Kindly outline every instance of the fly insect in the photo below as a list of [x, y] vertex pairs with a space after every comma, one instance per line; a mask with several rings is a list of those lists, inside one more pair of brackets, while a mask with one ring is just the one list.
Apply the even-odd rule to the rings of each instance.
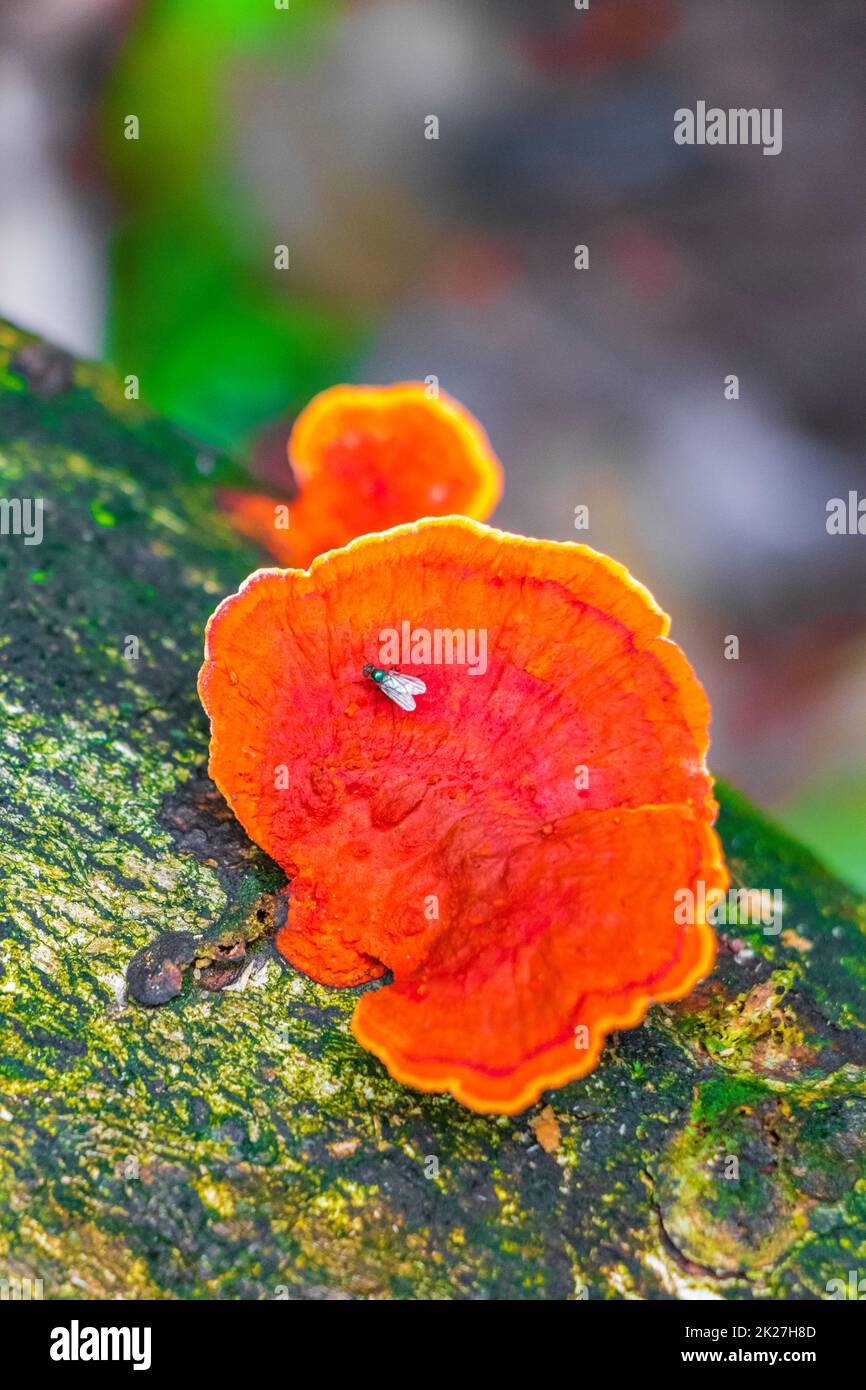
[[396, 670], [388, 670], [376, 667], [370, 663], [363, 665], [363, 675], [373, 681], [393, 702], [406, 711], [410, 711], [416, 708], [415, 695], [426, 693], [426, 683], [418, 678], [406, 675]]

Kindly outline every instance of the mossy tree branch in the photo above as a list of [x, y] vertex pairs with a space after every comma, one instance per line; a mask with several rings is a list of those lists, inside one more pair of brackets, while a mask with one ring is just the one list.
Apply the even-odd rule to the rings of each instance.
[[[733, 794], [724, 792], [721, 831], [736, 883], [784, 892], [782, 934], [746, 924], [725, 927], [715, 974], [682, 1005], [653, 1008], [644, 1026], [611, 1039], [596, 1072], [550, 1097], [561, 1140], [553, 1153], [538, 1145], [530, 1116], [485, 1118], [395, 1084], [348, 1031], [355, 992], [321, 988], [288, 968], [266, 943], [283, 877], [246, 838], [206, 778], [207, 727], [194, 690], [206, 616], [257, 562], [212, 506], [213, 482], [237, 480], [231, 468], [139, 409], [98, 369], [19, 355], [29, 339], [0, 327], [0, 494], [45, 501], [42, 545], [1, 536], [0, 719], [0, 1276], [42, 1278], [47, 1297], [539, 1297], [826, 1296], [828, 1281], [866, 1270], [866, 1066], [864, 903]], [[210, 989], [187, 968], [180, 993], [162, 1008], [140, 1008], [125, 997], [125, 972], [133, 954], [166, 930], [192, 933], [218, 974]]]

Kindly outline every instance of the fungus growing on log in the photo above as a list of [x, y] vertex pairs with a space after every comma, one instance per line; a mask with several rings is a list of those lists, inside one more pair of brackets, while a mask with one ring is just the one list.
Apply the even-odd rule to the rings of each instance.
[[[608, 1031], [638, 1024], [651, 1002], [682, 997], [712, 968], [715, 937], [705, 921], [675, 916], [675, 893], [727, 887], [706, 758], [709, 711], [705, 695], [680, 649], [666, 638], [670, 620], [620, 564], [582, 545], [526, 539], [454, 517], [430, 519], [360, 539], [315, 561], [308, 571], [258, 570], [210, 618], [199, 689], [212, 726], [210, 773], [251, 837], [281, 865], [292, 880], [287, 918], [276, 938], [279, 950], [295, 966], [326, 985], [358, 985], [392, 971], [394, 982], [360, 997], [353, 1021], [354, 1034], [401, 1081], [424, 1090], [445, 1091], [479, 1111], [512, 1113], [594, 1066]], [[399, 667], [424, 681], [427, 692], [411, 712], [393, 706], [362, 673], [407, 625], [412, 634], [427, 633], [439, 660]], [[473, 638], [487, 653], [483, 668], [466, 660]]]
[[466, 409], [445, 394], [430, 395], [424, 383], [405, 383], [382, 387], [339, 385], [317, 395], [298, 416], [288, 441], [288, 456], [299, 497], [288, 505], [277, 498], [224, 489], [219, 499], [239, 531], [261, 545], [284, 565], [307, 566], [316, 557], [363, 534], [425, 517], [457, 514], [484, 520], [494, 510], [502, 491], [502, 468], [482, 427]]

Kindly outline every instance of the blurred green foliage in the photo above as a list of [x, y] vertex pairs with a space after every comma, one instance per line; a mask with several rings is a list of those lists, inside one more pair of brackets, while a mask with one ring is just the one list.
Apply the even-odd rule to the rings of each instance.
[[[276, 9], [272, 0], [144, 0], [113, 69], [100, 113], [104, 159], [119, 206], [111, 263], [108, 353], [121, 372], [138, 375], [143, 399], [200, 437], [221, 447], [239, 447], [261, 423], [297, 410], [313, 393], [346, 374], [363, 341], [364, 328], [357, 318], [292, 293], [291, 272], [274, 269], [274, 246], [284, 240], [268, 220], [243, 169], [236, 86], [243, 73], [275, 74], [282, 82], [323, 53], [341, 7], [332, 0], [292, 0], [289, 10]], [[125, 120], [132, 114], [139, 119], [139, 139], [126, 139]]]
[[783, 827], [795, 834], [845, 880], [861, 890], [866, 890], [866, 861], [863, 854], [864, 827], [866, 823], [866, 775], [861, 769], [845, 775], [808, 784], [794, 798], [774, 808], [774, 815]]

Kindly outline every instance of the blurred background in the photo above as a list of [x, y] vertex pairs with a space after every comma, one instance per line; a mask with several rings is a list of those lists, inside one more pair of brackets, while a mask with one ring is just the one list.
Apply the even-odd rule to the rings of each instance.
[[[506, 493], [494, 521], [527, 534], [585, 541], [622, 559], [656, 594], [713, 700], [713, 767], [795, 831], [850, 880], [866, 887], [866, 536], [827, 535], [827, 500], [866, 489], [864, 359], [866, 316], [866, 7], [848, 0], [591, 0], [585, 12], [564, 0], [1, 0], [0, 22], [0, 313], [80, 354], [104, 358], [140, 378], [142, 397], [199, 438], [234, 450], [265, 481], [279, 477], [290, 420], [314, 392], [339, 380], [378, 382], [434, 376], [483, 421], [506, 468]], [[715, 106], [783, 108], [783, 151], [772, 159], [755, 147], [675, 145], [673, 111], [701, 100]], [[274, 269], [274, 246], [289, 247], [289, 270]], [[589, 507], [589, 529], [574, 531], [577, 506]], [[739, 376], [739, 400], [724, 398], [728, 375]], [[589, 247], [589, 268], [575, 269], [575, 246]]]

